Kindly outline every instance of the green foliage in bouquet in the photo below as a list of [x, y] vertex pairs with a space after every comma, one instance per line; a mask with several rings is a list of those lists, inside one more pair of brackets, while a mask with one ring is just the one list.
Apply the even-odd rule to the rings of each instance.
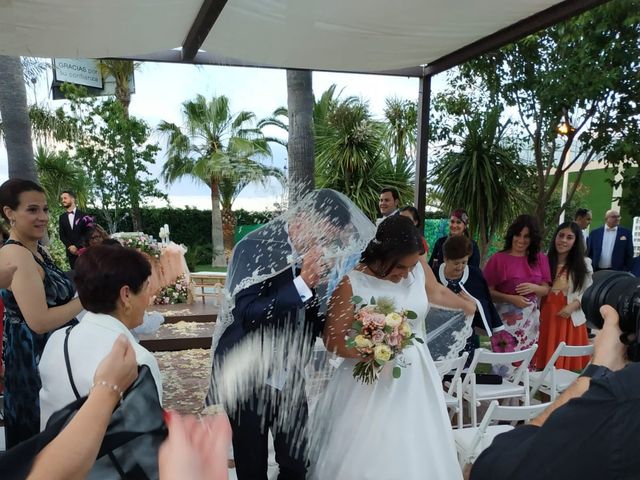
[[173, 284], [164, 287], [155, 295], [154, 304], [159, 305], [169, 305], [187, 303], [189, 291], [189, 283], [184, 275], [180, 275]]

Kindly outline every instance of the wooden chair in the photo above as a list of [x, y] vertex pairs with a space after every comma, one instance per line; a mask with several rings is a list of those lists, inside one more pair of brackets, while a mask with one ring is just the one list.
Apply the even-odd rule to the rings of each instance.
[[196, 301], [198, 297], [202, 299], [203, 305], [208, 297], [213, 298], [213, 303], [219, 305], [221, 301], [227, 274], [224, 272], [196, 272], [190, 274], [190, 278], [192, 287], [192, 295]]

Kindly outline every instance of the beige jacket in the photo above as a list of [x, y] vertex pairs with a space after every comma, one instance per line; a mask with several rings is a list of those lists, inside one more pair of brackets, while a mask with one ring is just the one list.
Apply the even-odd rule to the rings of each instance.
[[[583, 284], [579, 291], [574, 290], [572, 278], [569, 275], [568, 284], [568, 289], [567, 300], [568, 304], [572, 303], [575, 299], [581, 301], [583, 295], [586, 290], [593, 282], [592, 278], [593, 272], [592, 263], [590, 258], [586, 257], [585, 260], [585, 264], [587, 268], [587, 275]], [[577, 327], [586, 323], [586, 317], [581, 307], [571, 313], [571, 318], [573, 325]]]

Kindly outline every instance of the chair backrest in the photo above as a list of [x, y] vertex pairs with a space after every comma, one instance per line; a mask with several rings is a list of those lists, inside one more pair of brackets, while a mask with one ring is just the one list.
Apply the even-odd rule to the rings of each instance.
[[592, 356], [594, 349], [594, 345], [580, 346], [567, 346], [565, 341], [560, 343], [537, 378], [534, 384], [531, 385], [532, 394], [534, 394], [553, 370], [556, 362], [561, 357], [571, 357]]
[[452, 393], [455, 388], [456, 383], [460, 377], [468, 356], [468, 352], [464, 352], [461, 356], [457, 358], [435, 361], [435, 365], [441, 380], [443, 379], [444, 375], [453, 372], [453, 377], [449, 384], [448, 393]]
[[506, 406], [496, 405], [488, 422], [495, 421], [501, 421], [516, 422], [523, 421], [527, 422], [539, 415], [551, 405], [551, 401], [546, 403], [543, 403], [534, 405], [522, 406]]
[[441, 379], [447, 374], [454, 372], [454, 376], [457, 372], [457, 371], [462, 369], [465, 363], [468, 356], [468, 352], [464, 352], [460, 357], [449, 359], [434, 361], [435, 366]]
[[525, 406], [501, 406], [497, 400], [493, 400], [490, 404], [474, 436], [471, 446], [471, 452], [475, 452], [486, 434], [487, 429], [493, 421], [499, 421], [516, 422], [521, 421], [528, 422], [540, 414], [551, 405], [551, 402], [547, 403]]
[[589, 356], [593, 355], [594, 345], [576, 346], [570, 346], [565, 344], [565, 342], [561, 342], [558, 348], [559, 352], [558, 357], [574, 357]]
[[482, 348], [475, 350], [474, 357], [468, 369], [469, 374], [465, 378], [463, 382], [463, 389], [466, 389], [472, 377], [470, 374], [474, 372], [478, 364], [483, 364], [500, 365], [511, 364], [517, 362], [521, 362], [514, 372], [510, 380], [515, 383], [519, 383], [523, 376], [525, 371], [528, 371], [529, 364], [537, 348], [537, 343], [531, 347], [520, 351], [500, 353], [498, 352], [492, 352]]

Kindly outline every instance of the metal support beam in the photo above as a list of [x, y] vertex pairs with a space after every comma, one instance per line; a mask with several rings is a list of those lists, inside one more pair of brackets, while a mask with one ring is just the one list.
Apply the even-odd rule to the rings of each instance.
[[421, 218], [421, 223], [418, 227], [422, 230], [424, 227], [424, 218], [426, 206], [426, 183], [428, 160], [428, 147], [430, 128], [431, 75], [427, 75], [419, 79], [418, 124], [417, 152], [415, 178], [415, 198], [414, 202]]
[[223, 9], [228, 0], [204, 0], [204, 1], [183, 43], [182, 47], [181, 58], [183, 62], [188, 62], [193, 61], [199, 49], [202, 45]]
[[536, 32], [576, 16], [612, 0], [566, 0], [542, 11], [480, 39], [432, 62], [427, 65], [424, 72], [427, 75], [435, 75], [508, 44], [519, 40]]

